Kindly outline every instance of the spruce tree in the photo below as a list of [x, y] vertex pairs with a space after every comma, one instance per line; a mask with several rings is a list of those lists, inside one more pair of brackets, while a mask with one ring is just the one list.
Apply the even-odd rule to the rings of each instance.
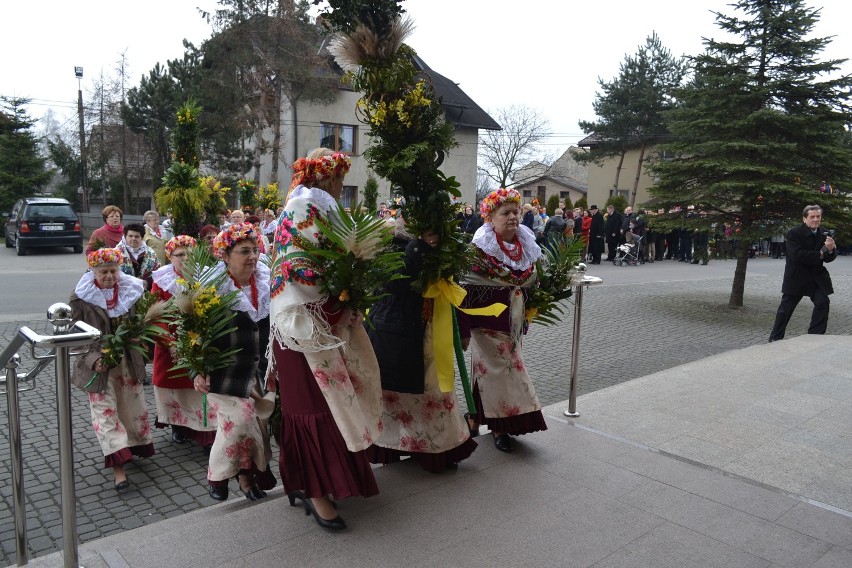
[[[852, 77], [836, 73], [843, 60], [818, 61], [817, 57], [831, 39], [810, 37], [820, 11], [807, 7], [801, 0], [740, 0], [733, 5], [739, 16], [716, 14], [717, 26], [735, 38], [727, 41], [705, 40], [705, 52], [694, 58], [694, 79], [676, 94], [680, 105], [667, 115], [667, 125], [672, 137], [650, 169], [658, 180], [650, 192], [657, 205], [673, 212], [692, 204], [700, 214], [686, 219], [674, 212], [668, 215], [669, 226], [710, 229], [714, 227], [719, 234], [726, 223], [735, 229], [739, 243], [736, 269], [729, 302], [730, 307], [742, 307], [750, 241], [782, 233], [800, 222], [803, 206], [816, 203], [824, 207], [826, 222], [842, 228], [852, 221], [848, 206], [852, 175], [852, 150], [849, 145], [847, 126], [852, 120], [847, 108]], [[840, 192], [819, 193], [823, 179]]]
[[45, 167], [45, 158], [40, 155], [37, 140], [32, 131], [35, 121], [30, 118], [26, 112], [25, 107], [29, 100], [21, 98], [0, 97], [2, 104], [0, 111], [0, 211], [9, 211], [17, 199], [38, 194], [50, 180], [52, 175]]

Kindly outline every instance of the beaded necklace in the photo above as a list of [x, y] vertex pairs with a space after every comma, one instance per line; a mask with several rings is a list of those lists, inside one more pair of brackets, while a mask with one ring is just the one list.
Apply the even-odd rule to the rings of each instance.
[[[259, 301], [258, 291], [254, 274], [252, 274], [250, 278], [249, 284], [250, 288], [250, 300], [253, 307], [256, 311], [258, 309]], [[243, 288], [235, 278], [231, 274], [231, 278], [235, 285], [242, 290]]]
[[514, 262], [518, 262], [522, 258], [523, 254], [523, 247], [520, 240], [516, 237], [513, 239], [515, 246], [513, 250], [509, 250], [505, 245], [502, 238], [496, 235], [499, 247], [503, 252], [510, 260]]
[[[108, 310], [115, 308], [117, 304], [118, 300], [118, 282], [112, 288], [113, 292], [112, 299], [105, 299], [106, 303], [106, 306]], [[95, 287], [99, 289], [104, 290], [105, 288], [98, 284], [97, 280], [94, 280]]]

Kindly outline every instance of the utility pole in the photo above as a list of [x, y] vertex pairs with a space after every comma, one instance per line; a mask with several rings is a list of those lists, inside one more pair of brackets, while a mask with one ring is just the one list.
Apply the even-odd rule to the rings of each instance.
[[82, 208], [83, 212], [89, 213], [88, 195], [87, 188], [86, 153], [83, 104], [81, 85], [81, 80], [83, 76], [83, 67], [79, 66], [75, 66], [75, 75], [78, 80], [78, 105], [79, 127], [81, 171]]

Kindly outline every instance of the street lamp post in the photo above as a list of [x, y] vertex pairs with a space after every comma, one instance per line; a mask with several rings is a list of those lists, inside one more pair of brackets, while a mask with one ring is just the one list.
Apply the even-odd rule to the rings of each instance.
[[75, 66], [75, 75], [78, 80], [78, 106], [79, 128], [80, 149], [81, 169], [82, 211], [88, 213], [89, 211], [87, 186], [86, 175], [86, 152], [84, 124], [83, 103], [81, 85], [81, 80], [83, 76], [83, 67], [79, 66]]

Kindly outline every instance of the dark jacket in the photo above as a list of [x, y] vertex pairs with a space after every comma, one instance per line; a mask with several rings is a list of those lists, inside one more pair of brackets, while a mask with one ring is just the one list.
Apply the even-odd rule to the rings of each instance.
[[782, 293], [787, 294], [805, 296], [811, 296], [818, 287], [827, 295], [834, 293], [830, 276], [824, 264], [836, 260], [836, 249], [830, 252], [826, 251], [820, 259], [820, 252], [826, 240], [826, 236], [822, 229], [817, 229], [816, 235], [804, 223], [786, 233], [786, 246], [787, 254], [782, 289]]
[[604, 238], [605, 234], [604, 227], [604, 220], [602, 215], [599, 211], [591, 216], [591, 223], [589, 235], [590, 241], [590, 252], [595, 253], [604, 251]]
[[535, 213], [531, 210], [524, 214], [521, 223], [526, 226], [530, 229], [533, 230], [534, 223], [534, 219]]
[[257, 322], [253, 321], [246, 312], [236, 311], [236, 316], [232, 322], [237, 329], [228, 335], [217, 340], [214, 345], [220, 349], [225, 350], [234, 347], [239, 348], [228, 367], [215, 370], [211, 374], [211, 381], [210, 392], [218, 394], [249, 398], [253, 386], [266, 375], [267, 360], [265, 353], [269, 338], [269, 317], [264, 318]]
[[461, 214], [459, 228], [464, 232], [470, 234], [474, 234], [479, 227], [483, 224], [481, 217], [475, 212], [470, 215]]
[[564, 235], [564, 232], [568, 225], [567, 221], [560, 216], [551, 216], [545, 226], [543, 233], [543, 242], [547, 245], [551, 240], [556, 239]]
[[[388, 282], [384, 288], [388, 295], [381, 298], [370, 309], [365, 327], [372, 344], [380, 369], [382, 389], [402, 393], [423, 394], [425, 386], [424, 351], [423, 346], [425, 328], [424, 317], [424, 299], [420, 293], [412, 290], [411, 283], [420, 273], [424, 257], [433, 250], [425, 241], [414, 238], [405, 245], [405, 265], [402, 271], [406, 277]], [[396, 247], [401, 248], [403, 243], [395, 240]]]
[[620, 213], [614, 211], [614, 212], [606, 218], [604, 231], [606, 239], [618, 238], [622, 225], [622, 217]]

